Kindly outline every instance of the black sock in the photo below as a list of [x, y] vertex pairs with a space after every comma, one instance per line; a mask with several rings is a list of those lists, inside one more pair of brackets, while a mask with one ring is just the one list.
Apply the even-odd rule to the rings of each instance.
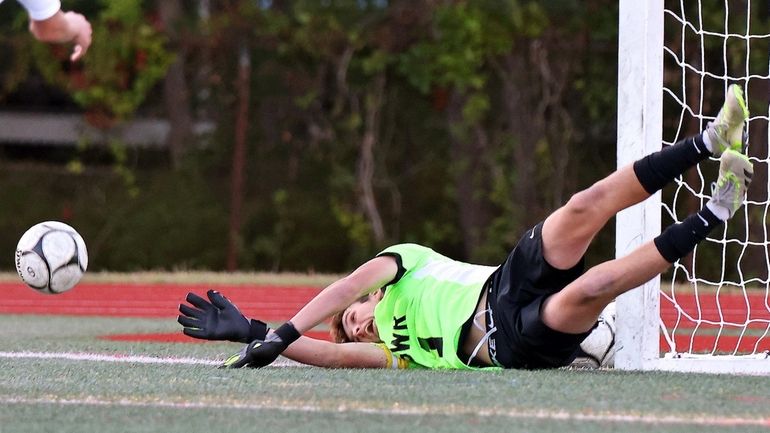
[[668, 227], [657, 237], [653, 240], [660, 254], [669, 262], [672, 263], [690, 253], [698, 243], [705, 239], [710, 232], [715, 228], [721, 225], [722, 221], [718, 218], [706, 207], [697, 213], [692, 214], [680, 223], [674, 224]]
[[635, 162], [633, 166], [635, 173], [641, 184], [648, 193], [652, 194], [661, 189], [672, 180], [711, 155], [703, 141], [702, 133], [695, 136], [687, 138], [671, 146], [666, 147]]

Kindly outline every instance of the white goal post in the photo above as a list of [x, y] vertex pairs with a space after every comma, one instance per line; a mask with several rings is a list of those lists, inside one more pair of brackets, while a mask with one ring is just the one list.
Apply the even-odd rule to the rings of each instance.
[[[729, 84], [736, 83], [743, 86], [752, 112], [747, 126], [766, 139], [769, 117], [770, 81], [770, 31], [766, 25], [756, 26], [758, 14], [768, 17], [767, 1], [743, 0], [702, 1], [698, 0], [621, 0], [619, 17], [617, 166], [621, 167], [703, 129], [721, 107], [704, 102], [723, 96]], [[616, 367], [627, 370], [659, 370], [770, 375], [770, 239], [766, 225], [770, 223], [770, 176], [765, 174], [763, 179], [755, 180], [751, 188], [765, 189], [763, 193], [750, 195], [747, 205], [721, 230], [717, 229], [690, 257], [674, 264], [673, 271], [617, 298]], [[718, 165], [716, 161], [705, 161], [692, 176], [683, 176], [671, 187], [643, 202], [618, 214], [616, 221], [616, 256], [621, 257], [660, 233], [662, 226], [679, 221], [708, 201], [713, 173], [708, 165]], [[757, 172], [767, 173], [769, 141], [749, 142], [749, 154]], [[707, 256], [709, 263], [722, 261], [717, 279], [699, 274], [698, 262]], [[766, 269], [748, 269], [759, 261]], [[715, 26], [718, 17], [724, 24]]]

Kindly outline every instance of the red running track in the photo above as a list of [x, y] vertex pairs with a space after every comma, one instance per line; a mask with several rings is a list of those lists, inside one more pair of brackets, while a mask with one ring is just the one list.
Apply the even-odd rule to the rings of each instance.
[[[322, 289], [315, 287], [293, 287], [254, 285], [174, 284], [159, 284], [81, 283], [74, 290], [58, 295], [44, 295], [36, 292], [21, 283], [0, 283], [0, 314], [27, 314], [164, 318], [175, 318], [178, 314], [178, 307], [190, 290], [205, 297], [205, 291], [211, 288], [218, 290], [232, 300], [245, 315], [269, 322], [282, 322], [290, 318]], [[767, 322], [770, 318], [769, 300], [759, 294], [750, 294], [746, 301], [741, 294], [723, 294], [718, 299], [713, 295], [702, 296], [700, 300], [700, 318], [719, 321], [720, 317], [717, 302], [721, 308], [723, 321], [739, 323], [754, 320], [748, 327], [754, 334], [762, 334], [768, 327]], [[770, 350], [770, 335], [760, 339], [760, 335], [739, 337], [732, 327], [731, 335], [723, 335], [718, 340], [714, 334], [719, 328], [712, 326], [701, 326], [699, 334], [692, 340], [693, 350], [697, 352], [715, 349], [730, 352], [737, 346], [741, 352], [752, 351], [759, 341], [759, 351]], [[105, 338], [124, 341], [197, 341], [179, 333], [169, 334], [114, 335]], [[667, 299], [661, 297], [661, 317], [670, 329], [676, 321], [679, 313]], [[682, 309], [693, 317], [699, 317], [696, 299], [692, 294], [677, 296], [677, 301]], [[691, 342], [689, 335], [676, 334], [677, 348], [688, 348]], [[696, 324], [680, 315], [679, 329], [692, 329]], [[327, 331], [317, 331], [310, 335], [319, 338], [328, 338]], [[661, 337], [661, 348], [667, 348], [665, 341]]]
[[[754, 292], [746, 295], [734, 292], [712, 293], [702, 293], [698, 299], [691, 293], [677, 295], [675, 300], [681, 309], [681, 313], [675, 308], [673, 303], [665, 297], [661, 297], [661, 318], [668, 329], [673, 329], [676, 324], [678, 332], [674, 335], [677, 351], [709, 352], [714, 351], [731, 353], [737, 349], [738, 353], [762, 352], [770, 349], [770, 301], [767, 294]], [[661, 349], [669, 346], [661, 336]], [[728, 325], [722, 327], [704, 322], [724, 323]], [[690, 331], [697, 326], [698, 331], [694, 338]], [[740, 335], [743, 329], [747, 330], [746, 335]]]
[[133, 317], [176, 317], [178, 313], [178, 305], [184, 301], [188, 292], [192, 291], [205, 298], [205, 292], [209, 289], [216, 289], [233, 301], [245, 315], [259, 318], [265, 321], [279, 321], [286, 320], [299, 310], [307, 301], [320, 292], [321, 288], [237, 285], [187, 284], [127, 284], [113, 283], [105, 284], [81, 283], [73, 290], [57, 295], [40, 294], [20, 283], [0, 283], [0, 292], [3, 296], [0, 302], [0, 313]]
[[[177, 318], [179, 304], [184, 301], [188, 292], [192, 291], [205, 298], [205, 292], [209, 289], [216, 289], [233, 301], [246, 316], [258, 318], [267, 322], [281, 322], [289, 319], [310, 299], [320, 292], [321, 288], [237, 285], [189, 284], [161, 284], [81, 283], [73, 290], [57, 295], [41, 294], [20, 283], [0, 283], [0, 314], [22, 314], [162, 318]], [[129, 341], [199, 342], [178, 332], [171, 334], [127, 334], [103, 336], [109, 340]], [[306, 335], [317, 338], [328, 339], [328, 331], [312, 331]]]

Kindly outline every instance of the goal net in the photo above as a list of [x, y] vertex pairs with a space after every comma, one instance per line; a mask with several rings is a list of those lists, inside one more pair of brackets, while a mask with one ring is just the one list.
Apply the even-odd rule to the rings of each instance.
[[[748, 154], [756, 169], [746, 205], [721, 229], [714, 231], [691, 255], [675, 263], [671, 271], [618, 299], [618, 318], [616, 367], [626, 369], [655, 369], [684, 371], [770, 374], [770, 235], [767, 227], [770, 210], [768, 166], [768, 130], [770, 90], [770, 19], [767, 0], [729, 0], [715, 1], [683, 0], [647, 1], [623, 0], [620, 4], [618, 147], [618, 166], [624, 166], [645, 155], [703, 130], [719, 111], [729, 84], [737, 83], [744, 89], [751, 115], [747, 124]], [[716, 178], [719, 163], [714, 159], [699, 165], [648, 201], [618, 214], [616, 236], [616, 255], [623, 256], [642, 243], [655, 237], [663, 227], [681, 220], [704, 205], [711, 195], [711, 184]]]

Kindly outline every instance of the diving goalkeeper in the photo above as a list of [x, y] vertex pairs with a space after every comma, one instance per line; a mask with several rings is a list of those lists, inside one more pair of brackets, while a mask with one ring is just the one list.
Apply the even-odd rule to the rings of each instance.
[[[577, 194], [539, 224], [527, 231], [500, 266], [493, 267], [457, 262], [418, 244], [397, 245], [387, 248], [347, 276], [329, 285], [288, 321], [273, 331], [257, 320], [246, 319], [233, 304], [217, 292], [209, 292], [209, 301], [190, 292], [178, 318], [185, 334], [201, 339], [238, 341], [249, 344], [224, 362], [223, 367], [262, 367], [271, 364], [281, 354], [300, 363], [326, 367], [381, 368], [421, 367], [455, 369], [501, 368], [540, 369], [568, 366], [578, 354], [580, 344], [596, 325], [600, 313], [617, 296], [652, 279], [688, 253], [742, 206], [754, 167], [742, 152], [744, 122], [749, 116], [740, 86], [730, 86], [722, 109], [702, 134], [689, 138], [647, 156], [615, 172]], [[584, 254], [596, 234], [617, 212], [644, 200], [690, 168], [712, 156], [720, 158], [719, 175], [707, 205], [681, 222], [667, 227], [660, 235], [625, 256], [584, 270]], [[315, 340], [301, 335], [331, 317], [334, 342]]]

